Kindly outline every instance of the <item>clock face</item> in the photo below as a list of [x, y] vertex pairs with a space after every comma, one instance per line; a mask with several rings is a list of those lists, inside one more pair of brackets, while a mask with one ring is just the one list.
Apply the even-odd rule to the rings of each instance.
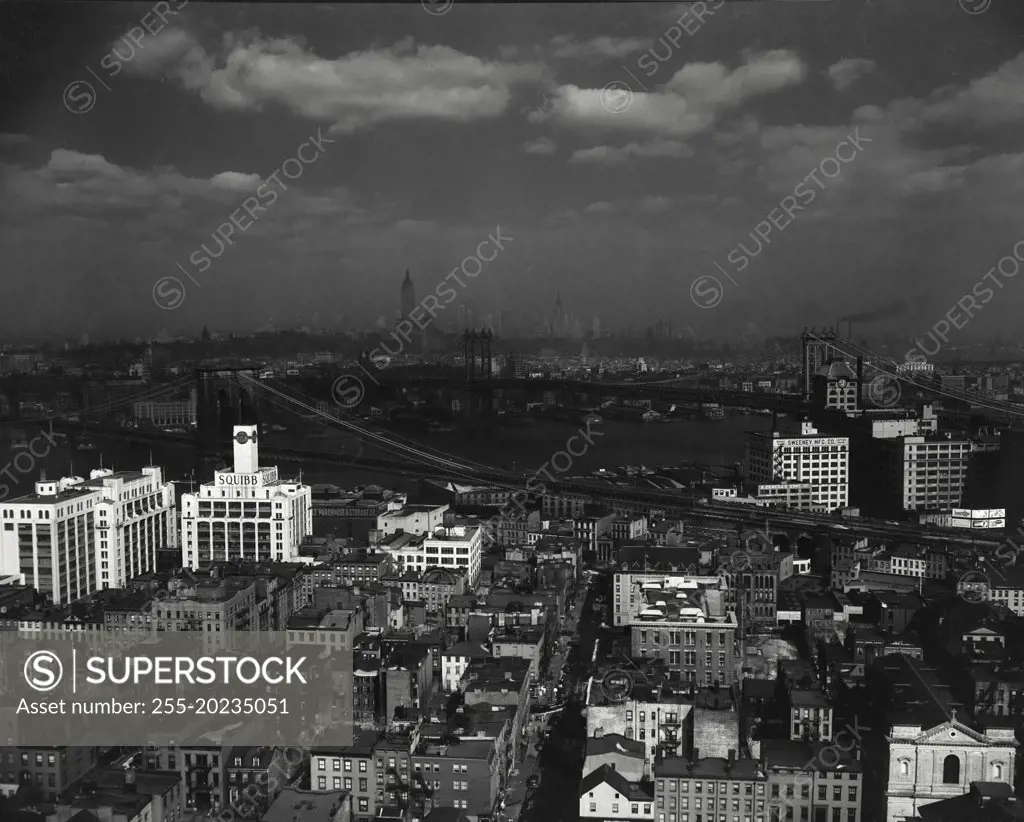
[[235, 439], [236, 442], [243, 445], [251, 441], [255, 442], [256, 438], [255, 434], [251, 435], [243, 431], [236, 434]]
[[845, 388], [847, 385], [847, 381], [845, 378], [840, 378], [842, 379], [839, 379], [837, 384], [841, 388]]

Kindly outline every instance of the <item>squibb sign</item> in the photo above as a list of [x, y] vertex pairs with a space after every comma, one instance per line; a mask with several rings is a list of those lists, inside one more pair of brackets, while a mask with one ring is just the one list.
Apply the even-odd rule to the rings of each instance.
[[263, 478], [261, 474], [218, 474], [216, 485], [221, 486], [248, 487], [256, 487], [262, 485]]

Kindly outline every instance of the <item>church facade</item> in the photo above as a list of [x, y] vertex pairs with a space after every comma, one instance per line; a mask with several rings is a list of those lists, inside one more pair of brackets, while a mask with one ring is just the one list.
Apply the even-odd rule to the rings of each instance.
[[920, 725], [894, 724], [887, 739], [889, 750], [889, 769], [887, 799], [887, 822], [898, 822], [919, 816], [918, 809], [928, 804], [968, 793], [973, 782], [997, 782], [1013, 786], [1017, 742], [1012, 728], [988, 728], [982, 732], [968, 727], [956, 719], [956, 712], [952, 710], [951, 719], [927, 730]]

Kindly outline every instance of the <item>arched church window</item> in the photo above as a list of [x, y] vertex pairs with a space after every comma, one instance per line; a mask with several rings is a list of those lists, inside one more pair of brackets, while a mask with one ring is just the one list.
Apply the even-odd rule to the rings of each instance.
[[951, 754], [944, 759], [943, 768], [943, 784], [960, 784], [960, 759], [955, 755]]

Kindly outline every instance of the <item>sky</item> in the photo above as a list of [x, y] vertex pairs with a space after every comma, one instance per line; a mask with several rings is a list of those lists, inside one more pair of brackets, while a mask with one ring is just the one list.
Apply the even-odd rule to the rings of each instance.
[[[833, 324], [842, 314], [889, 314], [889, 331], [911, 337], [925, 333], [1024, 237], [1024, 4], [1003, 0], [855, 0], [706, 4], [714, 12], [698, 18], [688, 4], [421, 5], [209, 4], [58, 3], [4, 8], [0, 87], [0, 327], [5, 338], [23, 334], [154, 335], [311, 324], [361, 328], [396, 310], [405, 269], [410, 269], [418, 300], [448, 283], [481, 314], [504, 310], [510, 324], [553, 311], [556, 296], [587, 327], [642, 328], [662, 319], [710, 338], [752, 327], [770, 336]], [[1014, 331], [1024, 292], [1023, 277], [1002, 279], [998, 291], [959, 335]], [[501, 249], [486, 243], [501, 228]]]

